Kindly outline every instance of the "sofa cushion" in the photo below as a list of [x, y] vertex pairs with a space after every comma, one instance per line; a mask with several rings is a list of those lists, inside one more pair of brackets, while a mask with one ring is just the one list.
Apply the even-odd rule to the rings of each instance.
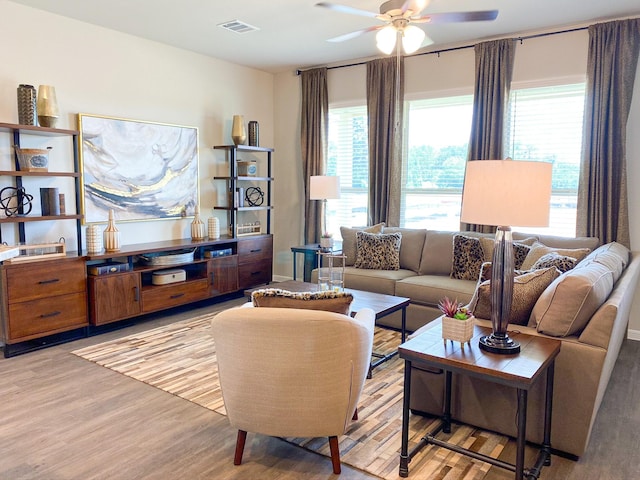
[[344, 280], [344, 284], [345, 288], [360, 290], [390, 295], [394, 295], [396, 290], [396, 283], [408, 277], [416, 276], [416, 273], [410, 270], [403, 269], [395, 270], [377, 270], [361, 269], [352, 267], [345, 267]]
[[273, 288], [269, 289], [262, 289], [252, 292], [251, 298], [254, 306], [259, 307], [291, 308], [327, 311], [349, 315], [350, 307], [353, 297], [352, 293], [327, 291], [323, 292], [292, 292], [285, 290]]
[[578, 266], [564, 273], [551, 284], [542, 294], [533, 309], [529, 324], [536, 327], [539, 332], [553, 336], [563, 337], [581, 332], [595, 312], [611, 293], [614, 283], [614, 275], [608, 267], [596, 262], [592, 262], [582, 267]]
[[345, 265], [350, 266], [354, 265], [356, 258], [356, 231], [364, 231], [370, 233], [381, 233], [385, 223], [380, 223], [375, 225], [366, 227], [340, 227], [342, 242], [342, 253], [346, 256]]
[[445, 296], [449, 296], [449, 298], [456, 298], [465, 305], [469, 303], [475, 290], [477, 282], [470, 280], [465, 280], [453, 279], [447, 276], [437, 275], [419, 275], [406, 278], [397, 282], [395, 288], [395, 295], [405, 297], [411, 298], [412, 303], [436, 307], [441, 299]]
[[427, 231], [426, 229], [416, 229], [393, 227], [384, 227], [383, 233], [394, 233], [398, 232], [402, 234], [402, 239], [400, 249], [400, 268], [412, 270], [415, 272], [419, 272], [420, 263], [426, 235]]
[[420, 266], [418, 273], [421, 275], [450, 275], [453, 261], [453, 237], [457, 234], [462, 233], [466, 236], [475, 238], [486, 237], [494, 238], [494, 234], [487, 234], [475, 232], [459, 232], [447, 231], [427, 230]]
[[480, 243], [480, 239], [460, 234], [453, 235], [453, 259], [450, 277], [455, 279], [474, 280], [478, 279], [480, 272], [480, 268], [483, 262], [484, 258], [482, 247]]
[[386, 270], [398, 270], [400, 267], [400, 248], [403, 235], [399, 232], [387, 234], [374, 234], [360, 231], [356, 233], [356, 261], [354, 265], [356, 268]]
[[629, 263], [630, 259], [630, 250], [622, 244], [616, 242], [612, 242], [599, 247], [588, 255], [580, 264], [581, 266], [585, 266], [592, 262], [596, 262], [602, 264], [610, 269], [614, 276], [614, 283], [618, 280]]
[[544, 255], [537, 260], [532, 267], [533, 270], [554, 267], [558, 269], [562, 273], [572, 269], [577, 265], [577, 259], [573, 257], [561, 255], [556, 252], [551, 252]]
[[[530, 246], [536, 241], [536, 237], [528, 237], [528, 238], [516, 241], [513, 241], [513, 245], [514, 265], [515, 269], [520, 269], [523, 262], [530, 250]], [[484, 256], [484, 262], [492, 262], [493, 258], [493, 252], [495, 244], [495, 238], [480, 237], [480, 241]]]
[[579, 262], [589, 254], [591, 250], [587, 248], [568, 249], [552, 247], [547, 246], [539, 242], [534, 242], [529, 253], [525, 259], [521, 267], [522, 270], [530, 270], [536, 262], [543, 256], [554, 251], [560, 255], [569, 256], [575, 258]]
[[[542, 293], [560, 274], [558, 270], [554, 267], [543, 269], [535, 270], [516, 276], [514, 280], [513, 297], [509, 318], [510, 324], [527, 325], [533, 308]], [[479, 284], [469, 307], [475, 316], [479, 318], [487, 319], [491, 319], [491, 297], [490, 292], [491, 280], [486, 280]]]

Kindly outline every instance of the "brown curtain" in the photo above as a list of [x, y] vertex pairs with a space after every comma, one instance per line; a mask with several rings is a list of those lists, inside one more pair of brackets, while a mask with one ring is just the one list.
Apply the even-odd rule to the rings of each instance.
[[309, 201], [309, 176], [325, 175], [328, 132], [328, 117], [329, 109], [328, 105], [327, 68], [317, 68], [301, 72], [301, 91], [302, 95], [301, 118], [301, 144], [302, 164], [305, 198], [305, 221], [304, 240], [306, 244], [318, 242], [321, 233], [324, 203], [320, 201]]
[[[505, 127], [515, 53], [515, 43], [512, 38], [479, 43], [475, 47], [475, 82], [472, 124], [468, 152], [468, 161], [494, 159], [502, 159]], [[461, 230], [485, 232], [490, 233], [495, 231], [495, 227], [461, 223]]]
[[402, 126], [404, 87], [404, 58], [399, 56], [373, 60], [367, 63], [367, 98], [369, 153], [369, 189], [368, 220], [370, 225], [383, 222], [390, 226], [399, 226], [400, 218], [402, 163]]
[[597, 24], [589, 27], [589, 43], [583, 150], [577, 208], [577, 234], [598, 237], [602, 243], [616, 241], [630, 247], [627, 195], [626, 162], [626, 132], [640, 47], [640, 19], [630, 19]]

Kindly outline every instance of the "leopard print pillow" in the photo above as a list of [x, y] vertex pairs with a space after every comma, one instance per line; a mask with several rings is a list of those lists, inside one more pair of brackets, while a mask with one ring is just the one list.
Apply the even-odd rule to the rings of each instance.
[[484, 253], [479, 238], [456, 234], [453, 238], [453, 261], [451, 274], [451, 278], [458, 279], [477, 280], [479, 276], [482, 263], [484, 259]]
[[400, 266], [399, 255], [402, 236], [401, 232], [397, 232], [389, 234], [373, 234], [362, 231], [356, 232], [356, 257], [355, 268], [386, 270], [399, 270]]
[[532, 270], [554, 267], [558, 269], [562, 273], [563, 273], [574, 268], [577, 263], [577, 259], [573, 257], [563, 255], [553, 252], [541, 256], [532, 267]]

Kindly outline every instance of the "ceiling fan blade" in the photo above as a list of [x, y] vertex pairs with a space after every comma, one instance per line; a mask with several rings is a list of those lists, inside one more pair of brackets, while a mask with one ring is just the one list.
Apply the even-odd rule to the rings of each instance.
[[499, 12], [496, 10], [489, 10], [487, 11], [461, 12], [435, 13], [419, 17], [411, 17], [411, 23], [450, 23], [476, 21], [491, 21], [496, 19]]
[[410, 16], [416, 16], [420, 14], [426, 7], [430, 2], [430, 0], [406, 0], [402, 6], [402, 13], [406, 12], [410, 10], [412, 12]]
[[315, 6], [326, 8], [344, 13], [357, 15], [364, 16], [372, 18], [378, 18], [379, 14], [374, 12], [358, 9], [348, 6], [338, 4], [334, 4], [327, 2], [320, 2], [315, 4]]
[[352, 39], [369, 32], [375, 31], [384, 28], [384, 24], [379, 26], [375, 26], [356, 31], [336, 37], [326, 40], [332, 42], [340, 42]]

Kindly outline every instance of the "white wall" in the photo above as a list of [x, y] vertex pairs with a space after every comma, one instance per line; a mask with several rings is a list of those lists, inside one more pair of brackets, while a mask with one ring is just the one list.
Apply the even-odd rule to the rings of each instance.
[[[51, 14], [0, 0], [0, 100], [0, 122], [18, 123], [16, 89], [20, 83], [55, 85], [61, 113], [59, 128], [77, 128], [77, 112], [198, 127], [199, 133], [199, 183], [202, 218], [214, 215], [215, 198], [224, 187], [222, 182], [212, 182], [212, 175], [224, 173], [224, 152], [212, 150], [212, 145], [231, 144], [231, 119], [234, 114], [243, 114], [246, 120], [257, 120], [260, 124], [260, 145], [274, 146], [274, 132], [273, 75]], [[119, 223], [123, 243], [128, 244], [175, 238], [190, 238], [190, 219]], [[45, 221], [27, 224], [27, 240], [31, 243], [58, 239], [63, 234], [75, 247], [74, 222], [59, 222], [65, 226]], [[10, 135], [0, 134], [0, 163], [11, 159]], [[54, 146], [51, 155], [51, 162], [68, 161], [68, 154]], [[3, 240], [10, 240], [12, 225], [2, 225]], [[226, 224], [226, 216], [217, 211], [222, 226]], [[73, 191], [63, 191], [69, 201]], [[39, 210], [39, 190], [34, 198]], [[11, 169], [2, 163], [0, 169]], [[7, 179], [0, 180], [6, 187]]]
[[[531, 39], [517, 44], [513, 80], [514, 84], [521, 86], [534, 82], [538, 83], [555, 78], [562, 78], [571, 81], [581, 81], [585, 79], [588, 47], [588, 32], [583, 30], [575, 32]], [[415, 56], [405, 59], [406, 89], [405, 94], [407, 98], [423, 95], [437, 96], [449, 92], [453, 94], [473, 94], [474, 70], [474, 49], [464, 49], [439, 54]], [[304, 213], [302, 206], [303, 199], [301, 162], [298, 144], [299, 144], [299, 121], [291, 131], [277, 133], [276, 148], [280, 151], [286, 151], [295, 156], [286, 155], [288, 180], [301, 182], [297, 186], [290, 188], [291, 195], [299, 196], [287, 200], [288, 221], [289, 231], [281, 235], [278, 247], [282, 252], [290, 246], [301, 243], [303, 238], [303, 224], [295, 224], [296, 219], [302, 221]], [[640, 251], [640, 190], [631, 187], [640, 182], [640, 136], [632, 133], [640, 131], [640, 68], [636, 82], [631, 115], [629, 119], [627, 149], [631, 241], [633, 250]], [[361, 66], [329, 70], [328, 79], [330, 103], [336, 104], [363, 103], [365, 98], [364, 87], [366, 79], [366, 68]], [[300, 109], [299, 78], [286, 73], [276, 76], [276, 91], [297, 93], [276, 101], [276, 119], [289, 119], [298, 118]], [[640, 318], [632, 317], [630, 323], [631, 335], [640, 337]], [[276, 268], [277, 274], [291, 276], [291, 266], [283, 263]], [[636, 303], [640, 306], [640, 295], [636, 295]]]

